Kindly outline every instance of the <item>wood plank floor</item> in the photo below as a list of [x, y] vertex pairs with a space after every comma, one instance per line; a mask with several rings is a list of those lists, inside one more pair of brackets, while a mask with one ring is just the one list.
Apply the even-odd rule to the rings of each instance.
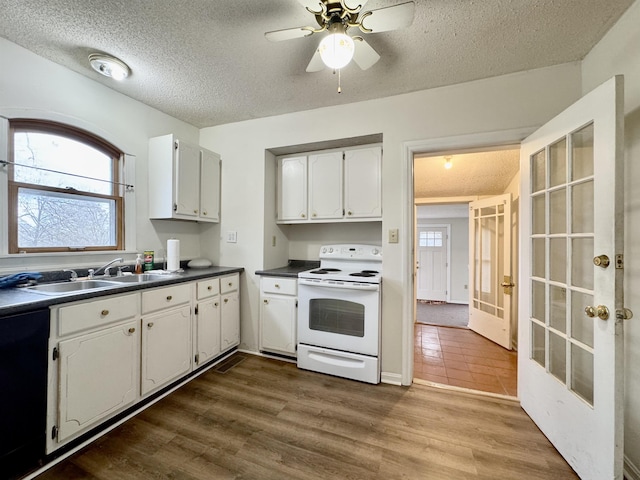
[[382, 384], [370, 385], [297, 369], [294, 364], [250, 355], [225, 373], [210, 370], [79, 452], [39, 476], [38, 480], [116, 479], [120, 480], [161, 479], [191, 480], [232, 479], [457, 479], [576, 479], [576, 475], [516, 403], [508, 400], [485, 398], [418, 385], [408, 388]]

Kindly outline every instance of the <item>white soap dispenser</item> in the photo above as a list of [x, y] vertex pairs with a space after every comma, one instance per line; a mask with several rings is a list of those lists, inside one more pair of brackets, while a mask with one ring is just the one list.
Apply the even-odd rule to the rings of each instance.
[[135, 263], [135, 273], [138, 274], [142, 274], [143, 272], [143, 261], [142, 254], [137, 254], [137, 257]]

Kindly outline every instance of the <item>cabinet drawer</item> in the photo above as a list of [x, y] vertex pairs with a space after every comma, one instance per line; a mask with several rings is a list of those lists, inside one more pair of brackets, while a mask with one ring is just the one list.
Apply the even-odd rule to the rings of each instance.
[[297, 279], [276, 277], [262, 277], [261, 284], [263, 293], [271, 293], [297, 296]]
[[118, 321], [136, 316], [138, 309], [138, 294], [130, 294], [130, 295], [111, 297], [100, 300], [94, 300], [84, 303], [60, 307], [58, 311], [58, 335], [63, 336], [76, 332], [110, 324]]
[[142, 292], [142, 314], [173, 307], [185, 303], [189, 303], [191, 294], [191, 284], [183, 284], [169, 287], [150, 290]]
[[225, 293], [233, 291], [238, 289], [239, 279], [239, 274], [234, 274], [228, 276], [220, 277], [220, 293], [224, 294]]
[[212, 278], [197, 282], [197, 299], [200, 300], [219, 294], [219, 278]]

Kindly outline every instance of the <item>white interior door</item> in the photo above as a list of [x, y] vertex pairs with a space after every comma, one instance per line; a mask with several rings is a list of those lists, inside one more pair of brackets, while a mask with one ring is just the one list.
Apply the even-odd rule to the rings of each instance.
[[522, 406], [582, 479], [621, 479], [623, 466], [623, 339], [622, 320], [624, 316], [622, 291], [623, 239], [622, 123], [623, 78], [615, 77], [588, 94], [529, 137], [521, 145], [521, 218], [531, 219], [522, 223], [520, 299], [518, 386]]
[[448, 255], [447, 251], [448, 243], [447, 227], [431, 226], [418, 226], [417, 253], [417, 264], [418, 268], [417, 275], [417, 298], [422, 300], [447, 301], [448, 270]]
[[512, 289], [511, 270], [511, 194], [505, 194], [470, 203], [469, 230], [470, 263], [469, 270], [470, 297], [469, 308], [469, 328], [507, 349], [511, 349], [511, 322], [510, 318]]

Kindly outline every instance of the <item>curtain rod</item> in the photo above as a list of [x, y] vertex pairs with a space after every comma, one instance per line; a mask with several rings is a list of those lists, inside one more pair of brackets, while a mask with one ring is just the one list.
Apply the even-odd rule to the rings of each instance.
[[0, 165], [4, 166], [11, 165], [18, 166], [26, 168], [30, 168], [43, 171], [65, 175], [81, 178], [118, 185], [124, 186], [128, 190], [133, 190], [135, 185], [120, 182], [116, 182], [109, 180], [100, 179], [82, 175], [76, 174], [35, 166], [6, 161], [7, 160], [0, 160]]

